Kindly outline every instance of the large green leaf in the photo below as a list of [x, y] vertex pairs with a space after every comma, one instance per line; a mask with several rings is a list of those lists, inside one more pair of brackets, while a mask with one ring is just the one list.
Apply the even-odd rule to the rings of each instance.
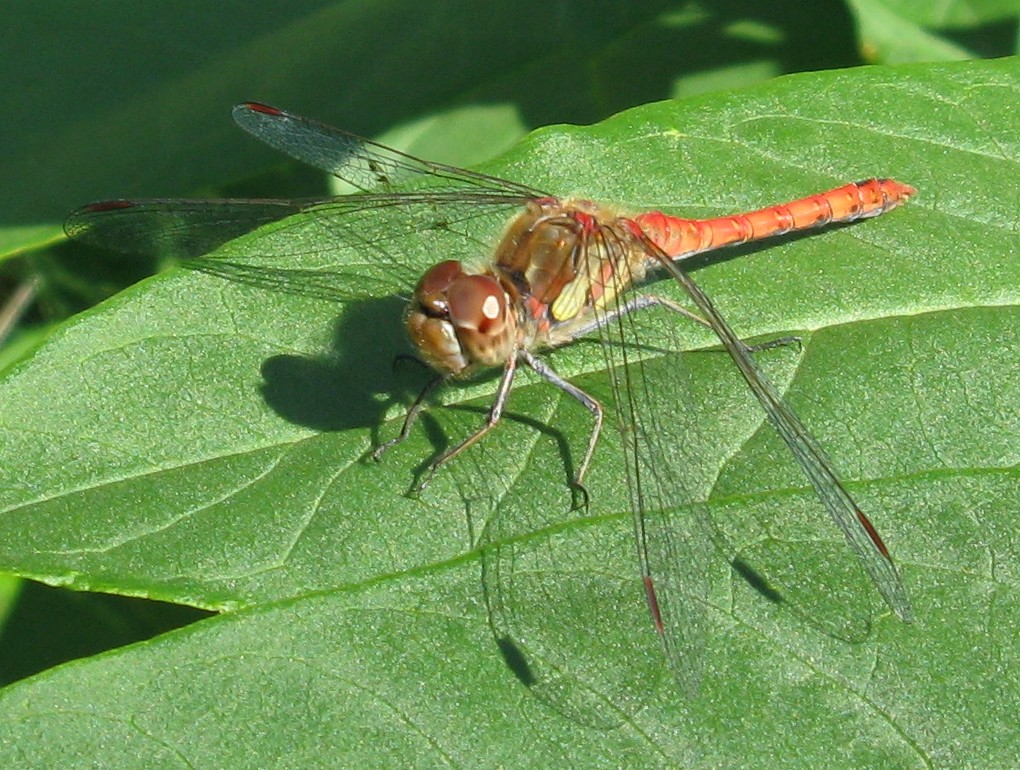
[[[1003, 62], [845, 71], [783, 79], [753, 89], [643, 107], [589, 128], [545, 128], [487, 170], [561, 193], [699, 216], [751, 208], [873, 175], [893, 176], [920, 188], [916, 201], [882, 219], [749, 251], [698, 271], [697, 277], [742, 336], [802, 334], [803, 346], [758, 355], [887, 538], [915, 604], [917, 623], [901, 625], [880, 603], [721, 353], [686, 353], [684, 381], [675, 384], [677, 418], [702, 422], [701, 445], [677, 448], [677, 462], [702, 457], [684, 476], [709, 502], [712, 519], [734, 554], [714, 556], [699, 693], [679, 693], [663, 661], [642, 600], [616, 438], [607, 434], [589, 474], [591, 510], [571, 512], [567, 480], [590, 426], [584, 409], [546, 384], [525, 377], [514, 391], [509, 416], [493, 435], [442, 470], [419, 501], [402, 496], [425, 459], [478, 423], [495, 387], [491, 378], [459, 388], [378, 466], [364, 458], [374, 444], [395, 434], [418, 375], [389, 367], [402, 343], [399, 300], [373, 294], [394, 277], [367, 258], [355, 267], [368, 296], [342, 304], [185, 270], [154, 278], [70, 322], [2, 383], [0, 568], [55, 584], [159, 598], [229, 612], [144, 644], [69, 665], [10, 687], [0, 697], [4, 765], [54, 765], [91, 751], [107, 766], [390, 766], [411, 765], [799, 766], [1011, 765], [1017, 754], [1016, 548], [1013, 536], [1020, 393], [1016, 377], [1020, 134], [1012, 112], [1020, 87], [1019, 64]], [[237, 241], [225, 251], [235, 261], [290, 254], [289, 267], [308, 269], [345, 258], [312, 216]], [[593, 393], [606, 388], [598, 345], [582, 342], [549, 356], [556, 369]], [[712, 345], [705, 332], [650, 314], [641, 324], [693, 348]], [[418, 265], [437, 258], [424, 235], [400, 235], [401, 260]], [[489, 630], [486, 601], [506, 623]], [[649, 371], [671, 358], [651, 355]]]

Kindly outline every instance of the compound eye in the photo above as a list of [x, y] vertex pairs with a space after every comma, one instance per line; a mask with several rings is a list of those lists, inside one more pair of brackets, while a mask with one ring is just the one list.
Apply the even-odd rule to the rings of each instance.
[[452, 283], [447, 292], [447, 296], [451, 320], [457, 328], [474, 330], [484, 333], [501, 330], [504, 324], [506, 309], [506, 299], [502, 288], [498, 282], [492, 278], [479, 275], [464, 275]]
[[447, 295], [451, 287], [457, 279], [465, 275], [459, 261], [449, 260], [437, 264], [432, 267], [422, 276], [415, 293], [416, 299], [427, 312], [433, 316], [445, 315], [447, 310]]

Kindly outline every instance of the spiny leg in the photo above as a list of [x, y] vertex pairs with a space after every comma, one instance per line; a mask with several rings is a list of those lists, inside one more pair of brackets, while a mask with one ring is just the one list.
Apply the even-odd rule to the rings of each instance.
[[[624, 316], [637, 311], [653, 307], [663, 307], [686, 317], [709, 329], [713, 328], [710, 322], [676, 302], [657, 295], [639, 295], [630, 298], [622, 304], [608, 311], [599, 314], [592, 320], [572, 331], [572, 336], [579, 337], [599, 329]], [[773, 348], [793, 344], [800, 345], [802, 341], [799, 336], [787, 336], [751, 345], [740, 340], [741, 344], [747, 352], [759, 352]]]
[[601, 432], [603, 421], [603, 407], [595, 398], [563, 378], [554, 371], [541, 359], [526, 351], [521, 351], [520, 356], [525, 363], [544, 379], [562, 390], [583, 405], [593, 415], [594, 425], [590, 435], [589, 441], [581, 462], [573, 478], [573, 484], [583, 497], [583, 507], [587, 508], [589, 503], [589, 495], [583, 484], [583, 480], [595, 450]]
[[427, 397], [442, 384], [447, 380], [445, 376], [437, 376], [430, 381], [420, 392], [413, 403], [408, 409], [401, 429], [398, 435], [380, 445], [373, 451], [372, 456], [374, 460], [379, 461], [384, 453], [394, 446], [402, 442], [407, 438], [414, 423], [424, 407]]
[[517, 356], [511, 356], [505, 365], [495, 397], [483, 426], [450, 449], [441, 454], [429, 464], [421, 481], [416, 488], [416, 492], [420, 493], [427, 487], [435, 473], [441, 466], [475, 443], [495, 427], [501, 419], [511, 388], [517, 366]]
[[[521, 351], [519, 355], [523, 361], [539, 375], [565, 392], [587, 408], [593, 415], [594, 425], [580, 465], [573, 479], [573, 484], [584, 497], [584, 507], [588, 506], [589, 494], [582, 483], [597, 445], [603, 422], [603, 407], [595, 398], [563, 378], [541, 359], [526, 351]], [[573, 330], [572, 336], [579, 337], [603, 327], [628, 314], [648, 308], [661, 306], [671, 311], [676, 312], [709, 328], [713, 328], [709, 322], [676, 302], [656, 295], [639, 295], [630, 298], [622, 304], [599, 315], [591, 321]], [[747, 352], [756, 352], [790, 344], [800, 345], [801, 339], [795, 336], [788, 336], [753, 345], [739, 341]]]
[[[516, 370], [518, 357], [544, 379], [555, 385], [583, 405], [593, 415], [594, 425], [580, 465], [571, 482], [583, 497], [583, 506], [587, 507], [590, 498], [583, 482], [598, 442], [603, 422], [603, 407], [597, 400], [559, 375], [542, 360], [525, 350], [520, 350], [516, 357], [511, 357], [506, 364], [495, 399], [489, 411], [485, 424], [454, 447], [446, 451], [430, 463], [416, 491], [420, 492], [425, 489], [438, 469], [491, 431], [501, 419]], [[587, 323], [573, 330], [572, 337], [583, 336], [635, 311], [660, 306], [684, 316], [702, 325], [712, 328], [709, 322], [675, 302], [656, 295], [638, 295]], [[407, 438], [413, 425], [424, 408], [427, 397], [447, 380], [445, 376], [435, 378], [424, 387], [408, 410], [399, 434], [376, 448], [371, 456], [379, 461], [384, 453]], [[800, 344], [800, 337], [784, 337], [755, 345], [742, 344], [747, 351], [755, 352], [792, 343]]]

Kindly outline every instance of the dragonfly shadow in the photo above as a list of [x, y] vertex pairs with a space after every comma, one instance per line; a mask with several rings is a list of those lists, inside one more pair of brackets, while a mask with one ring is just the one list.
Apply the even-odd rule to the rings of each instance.
[[387, 408], [393, 403], [408, 403], [414, 394], [414, 388], [399, 385], [405, 379], [395, 376], [393, 362], [396, 356], [410, 352], [401, 321], [405, 301], [397, 297], [349, 301], [336, 326], [332, 350], [320, 356], [280, 355], [267, 359], [262, 366], [262, 394], [269, 406], [283, 418], [295, 424], [321, 431], [336, 431], [354, 428], [378, 426]]
[[738, 556], [730, 560], [731, 568], [757, 594], [784, 612], [792, 615], [798, 623], [808, 626], [829, 637], [851, 645], [864, 643], [871, 634], [873, 625], [867, 598], [871, 594], [866, 590], [835, 600], [831, 594], [818, 588], [822, 581], [803, 576], [779, 578], [767, 576], [774, 571], [763, 565], [752, 565], [749, 560]]
[[508, 636], [501, 636], [496, 639], [497, 647], [506, 665], [518, 680], [526, 687], [531, 688], [536, 684], [537, 678], [523, 650]]
[[[372, 442], [376, 447], [385, 439], [380, 434], [386, 413], [395, 405], [407, 408], [434, 376], [433, 372], [414, 358], [403, 329], [404, 300], [397, 296], [348, 301], [336, 324], [331, 349], [320, 356], [278, 355], [265, 360], [261, 367], [263, 399], [277, 414], [292, 423], [316, 430], [327, 432], [367, 427], [373, 431]], [[482, 427], [489, 405], [457, 404], [442, 406], [436, 405], [423, 410], [414, 429], [423, 433], [432, 449], [431, 455], [422, 458], [415, 472], [417, 477], [429, 472], [429, 461], [469, 434], [457, 432]], [[562, 432], [540, 420], [512, 410], [504, 414], [503, 421], [523, 424], [554, 439], [564, 460], [565, 483], [569, 484], [573, 461], [570, 443]], [[438, 416], [438, 409], [476, 414], [478, 423], [453, 426]], [[494, 370], [470, 381], [473, 385], [498, 378], [500, 371]], [[449, 388], [460, 387], [459, 383], [450, 383]]]
[[736, 557], [731, 562], [732, 569], [742, 578], [746, 581], [749, 586], [767, 600], [777, 605], [783, 605], [785, 601], [782, 594], [769, 584], [767, 579], [742, 558]]

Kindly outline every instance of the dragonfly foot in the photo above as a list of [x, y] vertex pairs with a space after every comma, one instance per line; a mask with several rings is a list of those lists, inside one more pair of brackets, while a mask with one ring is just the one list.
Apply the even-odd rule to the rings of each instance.
[[377, 462], [381, 461], [383, 455], [394, 446], [398, 444], [403, 440], [404, 436], [399, 436], [383, 443], [376, 447], [372, 452], [371, 457]]
[[744, 344], [746, 352], [760, 352], [778, 347], [795, 346], [799, 352], [803, 350], [803, 341], [800, 336], [790, 335], [754, 344]]
[[431, 463], [426, 469], [413, 489], [414, 496], [417, 496], [424, 492], [434, 477], [438, 467], [435, 463]]
[[574, 481], [571, 485], [573, 499], [572, 508], [573, 511], [583, 510], [588, 513], [590, 506], [590, 494], [584, 485], [578, 482]]

